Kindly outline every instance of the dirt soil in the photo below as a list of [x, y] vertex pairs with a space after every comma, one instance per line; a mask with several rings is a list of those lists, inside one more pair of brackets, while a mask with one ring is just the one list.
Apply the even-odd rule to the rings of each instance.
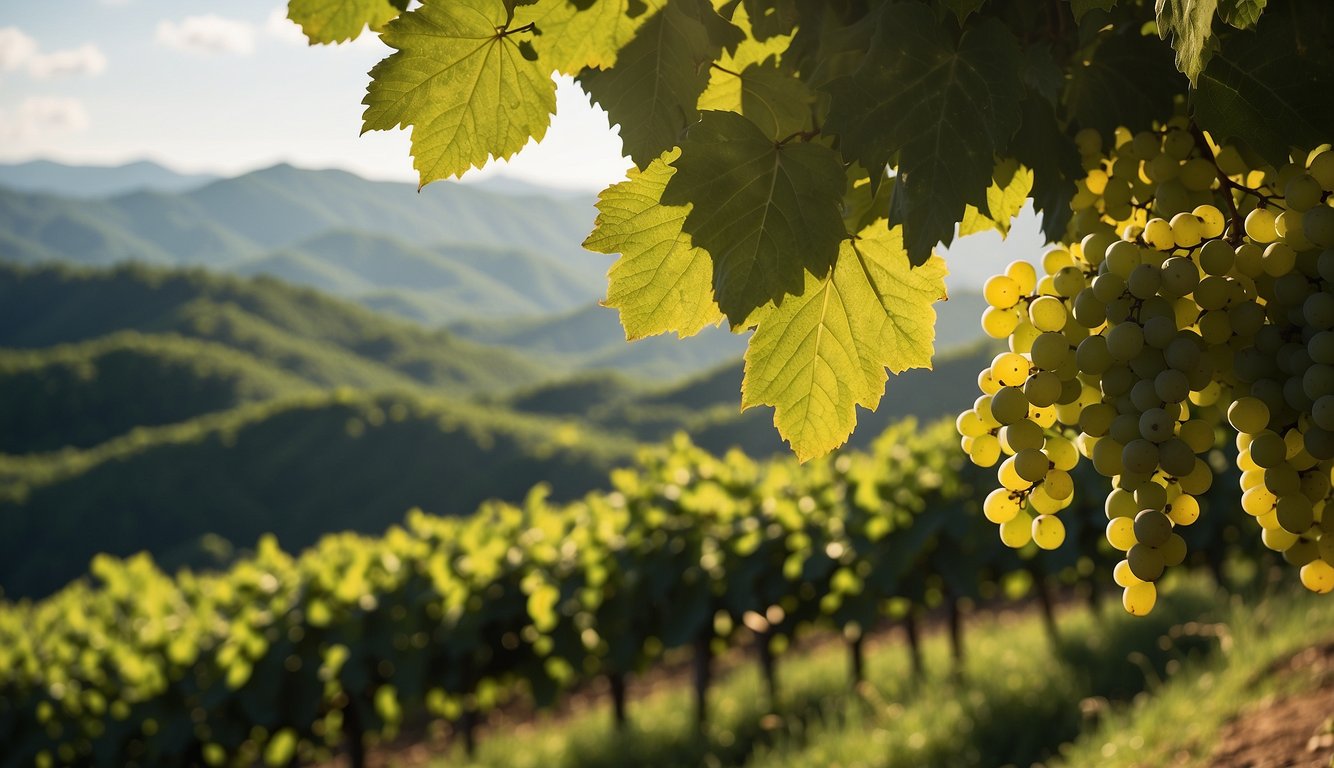
[[1223, 729], [1215, 751], [1206, 764], [1212, 768], [1334, 768], [1334, 643], [1308, 648], [1266, 671], [1266, 675], [1292, 676], [1295, 681], [1315, 681], [1316, 688], [1301, 693], [1269, 698], [1248, 709]]

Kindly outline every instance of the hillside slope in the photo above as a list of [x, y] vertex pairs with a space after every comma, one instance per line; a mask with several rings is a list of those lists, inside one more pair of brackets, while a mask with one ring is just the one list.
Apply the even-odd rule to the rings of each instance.
[[211, 533], [239, 546], [250, 546], [265, 532], [274, 532], [286, 547], [305, 547], [326, 532], [340, 530], [379, 532], [417, 505], [442, 514], [466, 514], [487, 498], [518, 499], [537, 482], [550, 482], [556, 497], [567, 498], [606, 484], [607, 469], [630, 455], [632, 444], [584, 429], [574, 423], [537, 419], [443, 399], [401, 394], [357, 394], [341, 390], [252, 405], [170, 426], [141, 429], [91, 449], [0, 459], [0, 585], [8, 597], [46, 594], [85, 570], [90, 557], [99, 551], [122, 555], [145, 549], [170, 566], [208, 563], [200, 542]]
[[245, 279], [217, 276], [201, 271], [166, 270], [128, 265], [109, 269], [23, 268], [0, 264], [0, 347], [35, 348], [89, 340], [126, 329], [149, 334], [170, 333], [217, 343], [259, 358], [280, 369], [322, 386], [393, 387], [426, 387], [460, 393], [505, 390], [544, 379], [542, 368], [511, 352], [483, 347], [445, 333], [386, 318], [352, 304], [267, 278]]
[[160, 426], [235, 407], [313, 389], [311, 382], [271, 366], [249, 354], [214, 343], [170, 335], [144, 335], [130, 330], [94, 340], [35, 350], [0, 350], [0, 435], [0, 453], [21, 454], [56, 450], [67, 446], [90, 447], [139, 427]]

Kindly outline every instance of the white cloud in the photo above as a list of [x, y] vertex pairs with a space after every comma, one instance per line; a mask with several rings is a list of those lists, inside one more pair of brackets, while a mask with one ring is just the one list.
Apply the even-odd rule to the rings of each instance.
[[248, 23], [211, 14], [187, 17], [178, 22], [167, 20], [160, 21], [155, 34], [158, 43], [170, 48], [196, 54], [231, 54], [248, 55], [254, 50], [255, 29]]
[[264, 25], [264, 31], [270, 37], [278, 41], [294, 45], [307, 46], [308, 41], [300, 27], [288, 18], [285, 5], [272, 10]]
[[50, 97], [31, 97], [24, 100], [13, 113], [0, 112], [0, 137], [18, 140], [44, 138], [52, 134], [84, 131], [89, 125], [88, 115], [81, 102], [75, 99]]
[[38, 45], [35, 40], [15, 26], [0, 27], [0, 72], [14, 71], [25, 66], [38, 51]]
[[33, 78], [40, 79], [77, 75], [99, 75], [106, 69], [107, 61], [105, 56], [96, 45], [86, 44], [77, 48], [56, 51], [48, 54], [36, 54], [27, 61], [27, 70]]

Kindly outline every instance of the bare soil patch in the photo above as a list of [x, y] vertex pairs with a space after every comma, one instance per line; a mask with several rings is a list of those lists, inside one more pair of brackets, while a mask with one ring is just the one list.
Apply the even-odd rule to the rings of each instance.
[[1300, 693], [1266, 698], [1246, 710], [1223, 729], [1214, 753], [1206, 764], [1213, 768], [1334, 768], [1334, 642], [1305, 649], [1266, 670], [1266, 675], [1286, 676], [1307, 689]]

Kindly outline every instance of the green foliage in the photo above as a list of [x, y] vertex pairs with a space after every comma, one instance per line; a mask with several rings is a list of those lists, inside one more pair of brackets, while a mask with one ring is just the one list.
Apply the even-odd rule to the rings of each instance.
[[367, 26], [376, 31], [407, 8], [407, 0], [294, 0], [289, 4], [288, 17], [299, 25], [312, 44], [321, 43], [339, 43], [357, 38]]
[[491, 158], [505, 159], [513, 155], [532, 138], [541, 140], [555, 110], [555, 85], [546, 69], [523, 49], [523, 27], [509, 28], [510, 17], [500, 0], [454, 0], [446, 4], [429, 4], [402, 15], [388, 24], [380, 39], [397, 51], [374, 68], [365, 101], [364, 130], [412, 129], [412, 152], [422, 185], [484, 165]]
[[[549, 89], [530, 82], [527, 98], [513, 103], [486, 89], [512, 89], [535, 71], [575, 73], [609, 114], [637, 168], [604, 197], [603, 221], [588, 245], [626, 260], [610, 280], [609, 303], [621, 310], [628, 337], [699, 330], [716, 304], [735, 330], [756, 329], [756, 340], [782, 335], [783, 318], [760, 308], [819, 292], [840, 254], [839, 245], [879, 218], [898, 229], [912, 265], [925, 264], [936, 244], [992, 226], [1002, 232], [1030, 190], [1051, 241], [1067, 235], [1071, 202], [1084, 175], [1074, 138], [1092, 128], [1108, 142], [1120, 127], [1133, 134], [1160, 127], [1186, 102], [1198, 126], [1218, 140], [1237, 139], [1276, 162], [1294, 146], [1307, 150], [1334, 135], [1334, 113], [1326, 97], [1334, 72], [1327, 4], [1314, 0], [1159, 0], [1155, 3], [1079, 0], [1042, 6], [957, 0], [863, 4], [804, 3], [791, 0], [535, 1], [512, 10], [501, 0], [469, 0], [484, 19], [476, 31], [491, 49], [517, 36], [530, 59], [507, 53], [514, 65], [479, 90], [457, 89], [397, 101], [393, 118], [368, 121], [368, 129], [428, 123], [444, 112], [484, 111], [507, 130], [483, 122], [459, 141], [416, 142], [423, 183], [467, 169], [490, 154], [507, 157], [529, 133], [539, 138], [545, 129]], [[813, 456], [841, 443], [851, 426], [846, 417], [788, 420], [776, 413], [775, 422], [800, 455]], [[921, 363], [915, 356], [873, 349], [847, 351], [844, 365], [875, 358], [893, 372]], [[394, 21], [386, 35], [397, 46], [409, 45], [392, 31], [449, 14], [430, 1]], [[374, 74], [369, 99], [379, 105], [383, 88], [396, 89], [399, 52]], [[921, 316], [933, 297], [917, 292], [898, 300], [904, 316]], [[878, 398], [846, 390], [831, 395], [839, 412]], [[853, 311], [873, 325], [883, 308], [867, 304]], [[755, 364], [781, 350], [771, 345], [750, 348]], [[770, 402], [802, 398], [795, 389], [764, 398]], [[703, 286], [701, 261], [710, 262], [712, 281]], [[453, 60], [446, 50], [433, 66]]]

